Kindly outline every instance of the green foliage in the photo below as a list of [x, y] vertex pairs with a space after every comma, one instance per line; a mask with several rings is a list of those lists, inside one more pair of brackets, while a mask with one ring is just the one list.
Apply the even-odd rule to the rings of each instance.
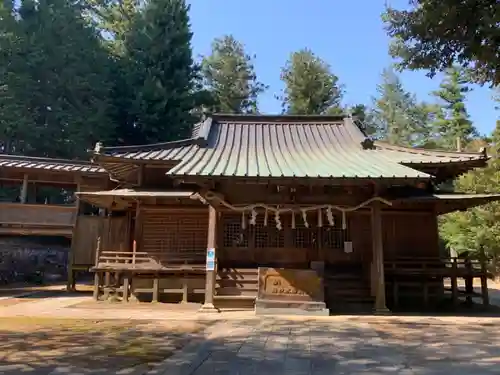
[[205, 86], [212, 95], [215, 101], [212, 112], [229, 113], [254, 113], [258, 112], [258, 96], [268, 88], [256, 79], [257, 78], [251, 56], [246, 53], [243, 44], [239, 42], [231, 35], [227, 35], [213, 40], [211, 54], [203, 58], [202, 65], [202, 74]]
[[317, 56], [309, 49], [305, 49], [292, 53], [286, 64], [282, 69], [281, 78], [285, 85], [284, 95], [281, 99], [284, 113], [291, 114], [336, 114], [342, 112], [341, 105], [341, 101], [343, 93], [341, 88], [338, 83], [338, 78], [331, 70], [330, 65]]
[[87, 12], [89, 15], [89, 20], [94, 23], [103, 34], [106, 43], [110, 46], [112, 51], [119, 56], [123, 56], [126, 52], [125, 45], [125, 39], [140, 12], [140, 7], [143, 1], [139, 0], [87, 0]]
[[460, 69], [454, 67], [446, 70], [446, 75], [444, 80], [440, 85], [440, 89], [432, 94], [444, 103], [440, 111], [439, 111], [435, 122], [436, 132], [440, 134], [440, 146], [445, 149], [455, 150], [457, 147], [457, 140], [460, 139], [461, 145], [465, 145], [478, 135], [476, 130], [469, 118], [465, 104], [465, 94], [469, 92], [470, 88], [466, 85], [466, 81]]
[[[440, 223], [441, 234], [448, 246], [460, 253], [467, 251], [484, 251], [486, 255], [493, 258], [497, 267], [500, 256], [500, 216], [500, 202], [495, 202], [473, 208], [463, 212], [456, 212], [448, 214], [442, 217]], [[498, 193], [500, 184], [500, 121], [497, 121], [497, 125], [490, 139], [489, 152], [491, 158], [486, 168], [472, 171], [458, 179], [455, 183], [455, 189], [460, 192], [477, 193]]]
[[434, 107], [424, 103], [418, 103], [415, 96], [405, 90], [400, 79], [392, 69], [385, 69], [382, 74], [382, 81], [377, 87], [378, 96], [374, 101], [374, 111], [373, 116], [380, 138], [392, 144], [411, 146], [426, 146], [431, 134], [429, 127], [429, 123], [433, 116]]
[[133, 143], [151, 143], [161, 141], [168, 141], [188, 137], [193, 123], [195, 119], [192, 113], [195, 103], [195, 82], [197, 75], [192, 56], [191, 43], [192, 34], [189, 26], [188, 7], [183, 0], [150, 0], [135, 20], [127, 37], [125, 45], [129, 58], [127, 84], [134, 89], [134, 96], [132, 100], [131, 114], [135, 117], [134, 126], [137, 136]]
[[389, 34], [394, 40], [391, 50], [392, 55], [400, 59], [400, 67], [406, 69], [430, 69], [430, 75], [434, 75], [436, 71], [442, 71], [455, 63], [472, 68], [474, 79], [479, 82], [488, 82], [493, 85], [500, 85], [500, 71], [499, 67], [500, 55], [500, 40], [498, 24], [500, 17], [500, 7], [497, 0], [410, 0], [411, 10], [399, 10], [389, 7], [383, 17]]
[[[71, 3], [65, 0], [40, 1], [24, 0], [16, 10], [11, 8], [9, 17], [7, 8], [2, 9], [6, 22], [2, 23], [3, 32], [0, 36], [0, 43], [2, 47], [2, 75], [5, 79], [1, 96], [3, 116], [2, 132], [8, 151], [43, 156], [66, 157], [84, 157], [88, 148], [99, 139], [109, 139], [114, 132], [113, 125], [110, 119], [110, 104], [111, 84], [109, 75], [110, 63], [107, 52], [102, 46], [97, 31], [84, 20], [79, 3]], [[17, 125], [13, 119], [17, 117]]]

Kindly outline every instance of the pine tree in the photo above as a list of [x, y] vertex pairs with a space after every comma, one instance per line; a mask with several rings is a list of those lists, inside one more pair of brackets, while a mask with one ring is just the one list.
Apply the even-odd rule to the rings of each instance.
[[342, 89], [339, 84], [339, 79], [332, 71], [328, 63], [317, 56], [310, 49], [304, 49], [297, 52], [292, 53], [288, 61], [282, 69], [281, 78], [285, 85], [284, 95], [281, 99], [284, 112], [290, 114], [322, 114], [327, 113], [331, 114], [342, 113], [341, 102], [343, 94]]
[[135, 91], [131, 111], [135, 118], [134, 128], [137, 132], [136, 143], [145, 143], [175, 140], [188, 136], [194, 119], [191, 112], [195, 105], [194, 89], [196, 74], [190, 45], [192, 36], [189, 25], [188, 8], [184, 0], [150, 0], [136, 19], [125, 44], [131, 63], [131, 70], [128, 83]]
[[239, 42], [231, 35], [227, 35], [213, 40], [211, 54], [203, 59], [202, 64], [202, 74], [205, 86], [213, 96], [215, 100], [214, 112], [231, 113], [254, 113], [258, 111], [257, 107], [259, 94], [265, 91], [266, 86], [257, 80], [257, 79], [251, 56], [246, 53], [243, 44]]
[[469, 118], [465, 104], [465, 94], [470, 91], [469, 87], [466, 85], [466, 81], [460, 69], [455, 67], [447, 69], [444, 81], [440, 85], [440, 89], [432, 93], [443, 103], [442, 109], [438, 114], [435, 124], [436, 130], [441, 135], [441, 147], [448, 149], [456, 149], [457, 145], [457, 141], [459, 138], [463, 147], [475, 137], [477, 136], [477, 132]]

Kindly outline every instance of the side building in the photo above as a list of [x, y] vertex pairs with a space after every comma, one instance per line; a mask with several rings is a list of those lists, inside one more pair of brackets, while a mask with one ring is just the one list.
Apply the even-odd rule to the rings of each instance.
[[[93, 208], [79, 202], [73, 194], [79, 190], [88, 191], [108, 189], [114, 186], [105, 170], [91, 162], [0, 154], [0, 240], [3, 244], [2, 249], [2, 270], [6, 272], [21, 271], [12, 269], [12, 248], [20, 248], [18, 244], [29, 238], [33, 238], [28, 247], [46, 242], [66, 243], [70, 250], [68, 256], [68, 288], [74, 287], [74, 276], [77, 271], [87, 271], [94, 265], [95, 259], [91, 253], [95, 253], [95, 228], [99, 227], [98, 216]], [[49, 250], [51, 245], [46, 246]]]

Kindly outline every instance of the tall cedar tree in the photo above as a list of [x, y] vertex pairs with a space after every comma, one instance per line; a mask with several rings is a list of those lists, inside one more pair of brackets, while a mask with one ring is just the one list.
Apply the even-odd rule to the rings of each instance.
[[382, 83], [377, 86], [378, 97], [374, 101], [374, 117], [379, 129], [381, 138], [392, 144], [411, 146], [422, 146], [426, 140], [422, 136], [427, 134], [427, 114], [425, 106], [417, 103], [415, 96], [404, 90], [401, 80], [392, 69], [385, 69], [382, 74]]
[[137, 133], [133, 143], [147, 143], [176, 140], [189, 136], [190, 130], [194, 120], [192, 112], [195, 105], [194, 86], [197, 73], [193, 63], [191, 44], [192, 34], [190, 30], [188, 13], [189, 9], [184, 0], [150, 0], [135, 20], [131, 31], [127, 37], [125, 45], [131, 61], [131, 70], [128, 83], [136, 90], [132, 105], [132, 112], [135, 117], [135, 129]]
[[125, 40], [133, 25], [135, 18], [139, 13], [142, 0], [86, 0], [88, 7], [88, 12], [91, 22], [95, 23], [97, 27], [106, 37], [105, 41], [109, 46], [115, 55], [122, 56], [126, 53], [125, 46]]
[[388, 7], [383, 17], [386, 23], [389, 35], [395, 39], [391, 49], [391, 54], [400, 59], [400, 67], [412, 69], [429, 69], [432, 75], [438, 70], [443, 71], [454, 63], [471, 68], [477, 82], [487, 82], [494, 86], [500, 84], [500, 35], [498, 26], [500, 18], [500, 8], [498, 0], [410, 0], [410, 10], [399, 10]]
[[102, 47], [98, 33], [84, 20], [80, 4], [64, 0], [23, 0], [17, 12], [13, 10], [15, 16], [14, 37], [9, 50], [1, 52], [8, 53], [14, 63], [3, 66], [6, 76], [12, 78], [7, 84], [6, 93], [24, 106], [24, 110], [18, 113], [23, 127], [17, 135], [27, 135], [24, 140], [14, 139], [16, 143], [23, 142], [23, 148], [15, 151], [41, 156], [64, 157], [86, 157], [86, 151], [99, 139], [108, 139], [113, 135], [114, 129], [109, 117], [111, 88], [109, 73], [109, 59], [107, 53]]
[[31, 87], [34, 83], [26, 67], [26, 61], [23, 54], [26, 47], [25, 40], [22, 36], [20, 24], [16, 20], [13, 1], [1, 1], [0, 6], [0, 68], [2, 80], [0, 84], [0, 152], [9, 153], [24, 153], [29, 151], [31, 144], [34, 140], [34, 121], [25, 97], [27, 87]]
[[230, 113], [256, 113], [258, 110], [258, 97], [267, 87], [256, 79], [257, 78], [251, 56], [246, 53], [243, 44], [238, 41], [231, 35], [227, 35], [213, 40], [211, 54], [203, 58], [202, 65], [202, 74], [205, 86], [212, 95], [214, 99], [214, 112]]
[[305, 49], [292, 53], [282, 70], [281, 79], [285, 85], [284, 94], [281, 99], [284, 113], [291, 114], [309, 114], [342, 113], [341, 102], [343, 94], [342, 89], [339, 85], [337, 76], [332, 72], [329, 64], [317, 56], [310, 49]]
[[443, 104], [441, 111], [438, 114], [435, 124], [436, 130], [441, 135], [441, 146], [446, 149], [456, 150], [457, 146], [457, 140], [460, 139], [462, 147], [465, 147], [473, 138], [477, 136], [477, 132], [469, 118], [465, 103], [465, 94], [470, 91], [462, 72], [459, 68], [452, 67], [446, 70], [445, 78], [441, 84], [439, 89], [432, 94], [440, 100]]

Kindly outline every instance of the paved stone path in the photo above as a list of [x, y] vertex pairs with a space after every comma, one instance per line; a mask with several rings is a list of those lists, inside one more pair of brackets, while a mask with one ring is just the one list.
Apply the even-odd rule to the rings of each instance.
[[148, 375], [197, 375], [216, 374], [239, 375], [281, 375], [391, 374], [406, 375], [483, 375], [500, 373], [500, 331], [499, 326], [487, 326], [475, 327], [446, 325], [442, 326], [415, 324], [376, 324], [345, 321], [341, 323], [315, 320], [301, 321], [285, 321], [272, 318], [257, 320], [219, 323], [212, 327], [205, 340], [195, 342], [154, 369]]
[[[133, 319], [154, 321], [167, 320], [218, 320], [203, 335], [199, 336], [185, 348], [156, 367], [149, 375], [195, 375], [216, 374], [239, 375], [281, 375], [391, 374], [406, 375], [477, 375], [500, 374], [500, 318], [487, 317], [357, 316], [309, 317], [256, 317], [252, 311], [236, 311], [217, 314], [205, 314], [165, 308], [157, 305], [147, 309], [140, 308], [132, 304], [120, 307], [101, 303], [92, 305], [90, 297], [63, 295], [53, 298], [45, 298], [7, 307], [0, 307], [0, 317], [43, 317], [98, 320], [107, 319]], [[52, 374], [87, 374], [79, 369], [56, 368]], [[138, 368], [119, 371], [120, 375], [141, 375], [146, 370]], [[31, 372], [19, 369], [18, 373], [27, 374]], [[13, 368], [9, 374], [18, 374]], [[83, 303], [87, 308], [77, 307]]]

